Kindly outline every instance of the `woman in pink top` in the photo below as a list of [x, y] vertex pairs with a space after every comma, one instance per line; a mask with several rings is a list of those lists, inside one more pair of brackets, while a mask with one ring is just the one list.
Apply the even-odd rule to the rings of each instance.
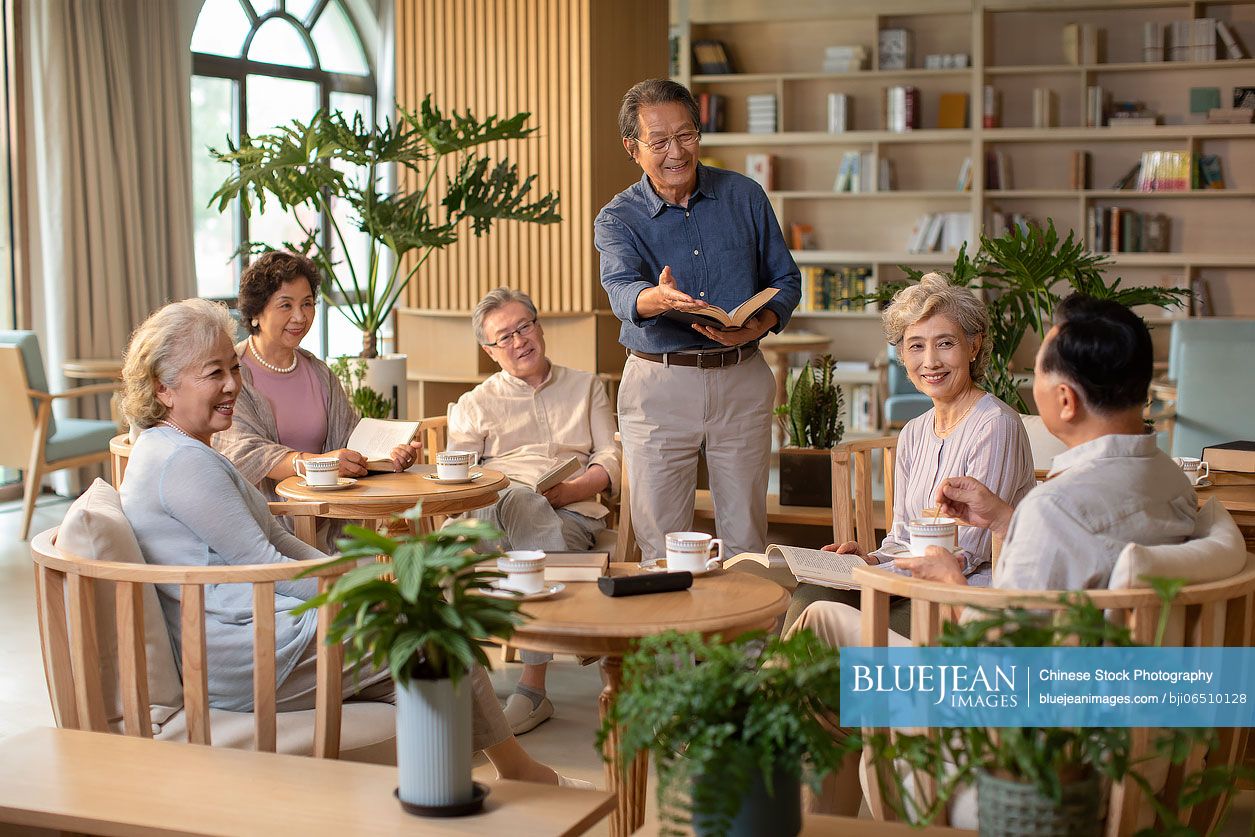
[[[359, 477], [367, 474], [363, 455], [345, 446], [359, 419], [342, 387], [327, 365], [299, 345], [312, 326], [321, 276], [315, 263], [303, 255], [277, 251], [264, 254], [250, 265], [241, 278], [238, 308], [251, 336], [236, 345], [244, 385], [237, 399], [233, 427], [214, 436], [214, 444], [248, 480], [272, 500], [279, 500], [274, 490], [276, 483], [295, 474], [294, 461], [311, 457], [336, 456], [342, 476]], [[396, 447], [390, 455], [397, 471], [413, 465], [421, 448], [418, 442]], [[328, 545], [336, 533], [320, 531], [320, 543]]]

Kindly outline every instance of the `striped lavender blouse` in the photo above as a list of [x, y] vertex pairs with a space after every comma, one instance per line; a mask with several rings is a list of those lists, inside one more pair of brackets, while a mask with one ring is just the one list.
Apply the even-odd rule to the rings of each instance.
[[[936, 487], [946, 477], [969, 476], [975, 478], [1014, 507], [1035, 484], [1033, 464], [1028, 437], [1019, 414], [993, 395], [985, 394], [946, 439], [939, 438], [934, 431], [934, 409], [906, 423], [899, 437], [895, 473], [894, 524], [875, 556], [881, 559], [881, 568], [894, 571], [891, 556], [909, 547], [908, 520], [921, 516], [922, 509], [934, 507]], [[992, 575], [991, 553], [992, 537], [989, 530], [959, 527], [959, 546], [966, 559], [965, 573], [971, 585], [988, 586]]]

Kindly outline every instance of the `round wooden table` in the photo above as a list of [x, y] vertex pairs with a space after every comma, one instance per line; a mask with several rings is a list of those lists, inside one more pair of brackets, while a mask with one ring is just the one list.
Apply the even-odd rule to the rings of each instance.
[[[535, 651], [569, 653], [584, 656], [600, 656], [604, 687], [599, 697], [599, 716], [604, 719], [621, 685], [622, 659], [639, 639], [672, 629], [731, 638], [753, 630], [772, 630], [789, 605], [790, 595], [783, 587], [769, 580], [734, 571], [723, 571], [696, 578], [690, 590], [619, 598], [606, 597], [593, 582], [568, 583], [565, 590], [553, 598], [524, 604], [522, 610], [528, 618], [509, 641], [512, 646]], [[611, 836], [624, 837], [641, 827], [644, 817], [648, 758], [642, 753], [626, 768], [620, 766], [617, 732], [610, 735], [605, 749], [607, 789], [618, 793], [616, 810], [611, 814]], [[635, 564], [611, 564], [610, 575], [624, 575], [642, 572]]]
[[329, 511], [322, 517], [356, 520], [371, 520], [388, 519], [422, 501], [424, 518], [440, 515], [453, 515], [489, 506], [497, 501], [499, 491], [510, 483], [502, 472], [476, 466], [472, 471], [483, 475], [470, 484], [442, 485], [425, 478], [425, 474], [435, 472], [435, 465], [418, 464], [403, 473], [374, 473], [362, 478], [351, 488], [330, 491], [310, 489], [303, 485], [303, 478], [294, 476], [285, 479], [276, 486], [276, 493], [288, 500], [326, 503]]

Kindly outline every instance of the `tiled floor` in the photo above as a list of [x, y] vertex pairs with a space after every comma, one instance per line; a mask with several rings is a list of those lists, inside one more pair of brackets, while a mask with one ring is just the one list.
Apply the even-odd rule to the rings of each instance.
[[[0, 504], [0, 739], [28, 728], [53, 724], [46, 690], [34, 613], [32, 568], [26, 543], [17, 539], [19, 516], [16, 504]], [[554, 718], [520, 739], [532, 754], [567, 775], [603, 784], [602, 764], [593, 744], [596, 725], [596, 699], [601, 687], [597, 666], [580, 667], [573, 659], [561, 658], [551, 667], [549, 687], [557, 711]], [[1255, 791], [1241, 794], [1220, 834], [1233, 836], [1250, 834], [1255, 817]], [[38, 532], [58, 524], [69, 502], [45, 495], [37, 507], [31, 531]], [[495, 670], [492, 677], [503, 697], [508, 693], [519, 671], [516, 665]], [[655, 833], [651, 779], [650, 808], [644, 833]], [[606, 834], [605, 824], [591, 833]], [[0, 758], [4, 747], [0, 741]]]

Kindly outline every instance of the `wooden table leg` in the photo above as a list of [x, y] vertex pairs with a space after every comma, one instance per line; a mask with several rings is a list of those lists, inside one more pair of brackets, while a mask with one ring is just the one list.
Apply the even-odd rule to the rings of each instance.
[[[640, 753], [629, 765], [621, 766], [619, 756], [619, 738], [617, 730], [612, 730], [607, 739], [605, 747], [607, 789], [617, 794], [616, 808], [610, 816], [610, 837], [626, 837], [640, 828], [644, 820], [648, 763], [646, 753]], [[603, 656], [600, 662], [604, 687], [599, 697], [599, 718], [604, 720], [621, 686], [622, 658], [614, 656]]]

